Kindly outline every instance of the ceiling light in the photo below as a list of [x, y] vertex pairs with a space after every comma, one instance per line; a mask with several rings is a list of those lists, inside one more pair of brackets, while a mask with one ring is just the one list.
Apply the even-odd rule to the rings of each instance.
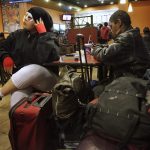
[[80, 4], [80, 2], [78, 1], [75, 3]]
[[51, 0], [45, 0], [45, 2], [49, 2]]
[[126, 4], [128, 2], [125, 0], [120, 0], [120, 4]]
[[134, 0], [137, 2], [139, 0]]
[[114, 2], [110, 2], [111, 5], [115, 3]]
[[87, 6], [88, 5], [84, 5], [85, 9]]
[[102, 0], [101, 2], [103, 5], [104, 1]]
[[70, 11], [72, 8], [72, 6], [69, 6]]
[[62, 3], [58, 3], [58, 6], [62, 6]]
[[98, 0], [99, 3], [100, 1], [103, 5], [104, 1], [105, 0]]
[[133, 8], [131, 3], [129, 3], [128, 10], [128, 12], [133, 12]]

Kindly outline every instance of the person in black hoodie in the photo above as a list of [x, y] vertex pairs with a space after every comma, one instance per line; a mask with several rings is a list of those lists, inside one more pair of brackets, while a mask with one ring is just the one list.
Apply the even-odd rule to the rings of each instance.
[[11, 99], [11, 106], [18, 102], [22, 97], [26, 97], [33, 92], [33, 88], [42, 91], [47, 91], [52, 89], [52, 87], [56, 84], [57, 80], [58, 68], [48, 67], [45, 66], [46, 63], [50, 63], [54, 61], [59, 61], [59, 47], [56, 41], [56, 39], [52, 32], [53, 22], [51, 17], [44, 9], [37, 7], [31, 7], [26, 13], [23, 20], [24, 29], [18, 30], [10, 34], [0, 47], [0, 59], [3, 65], [3, 67], [6, 72], [11, 74], [13, 72], [11, 79], [0, 89], [0, 97], [6, 96], [8, 94], [13, 92]]

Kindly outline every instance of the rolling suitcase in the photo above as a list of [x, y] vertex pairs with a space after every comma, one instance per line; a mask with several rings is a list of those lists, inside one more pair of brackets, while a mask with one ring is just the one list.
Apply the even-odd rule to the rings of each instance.
[[41, 94], [37, 93], [39, 94], [34, 94], [30, 97], [28, 98], [24, 98], [13, 107], [11, 109], [9, 113], [10, 119], [10, 129], [9, 136], [12, 147], [12, 150], [54, 150], [56, 149], [57, 141], [57, 135], [56, 126], [52, 116], [51, 95], [45, 94]]

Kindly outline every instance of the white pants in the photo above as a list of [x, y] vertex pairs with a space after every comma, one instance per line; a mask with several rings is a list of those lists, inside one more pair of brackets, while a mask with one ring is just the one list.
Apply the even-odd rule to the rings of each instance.
[[33, 91], [33, 89], [36, 89], [42, 91], [48, 91], [52, 89], [53, 87], [57, 82], [57, 76], [53, 73], [49, 71], [45, 68], [39, 65], [33, 64], [26, 66], [22, 68], [14, 74], [12, 75], [11, 79], [13, 83], [16, 87], [19, 90], [12, 93], [11, 100], [11, 107], [15, 105], [18, 101], [25, 97], [28, 97]]

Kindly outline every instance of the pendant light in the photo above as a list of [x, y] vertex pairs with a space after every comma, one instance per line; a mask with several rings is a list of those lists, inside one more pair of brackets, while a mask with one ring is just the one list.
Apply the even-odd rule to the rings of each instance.
[[128, 12], [133, 12], [133, 10], [132, 3], [130, 1], [128, 8]]

